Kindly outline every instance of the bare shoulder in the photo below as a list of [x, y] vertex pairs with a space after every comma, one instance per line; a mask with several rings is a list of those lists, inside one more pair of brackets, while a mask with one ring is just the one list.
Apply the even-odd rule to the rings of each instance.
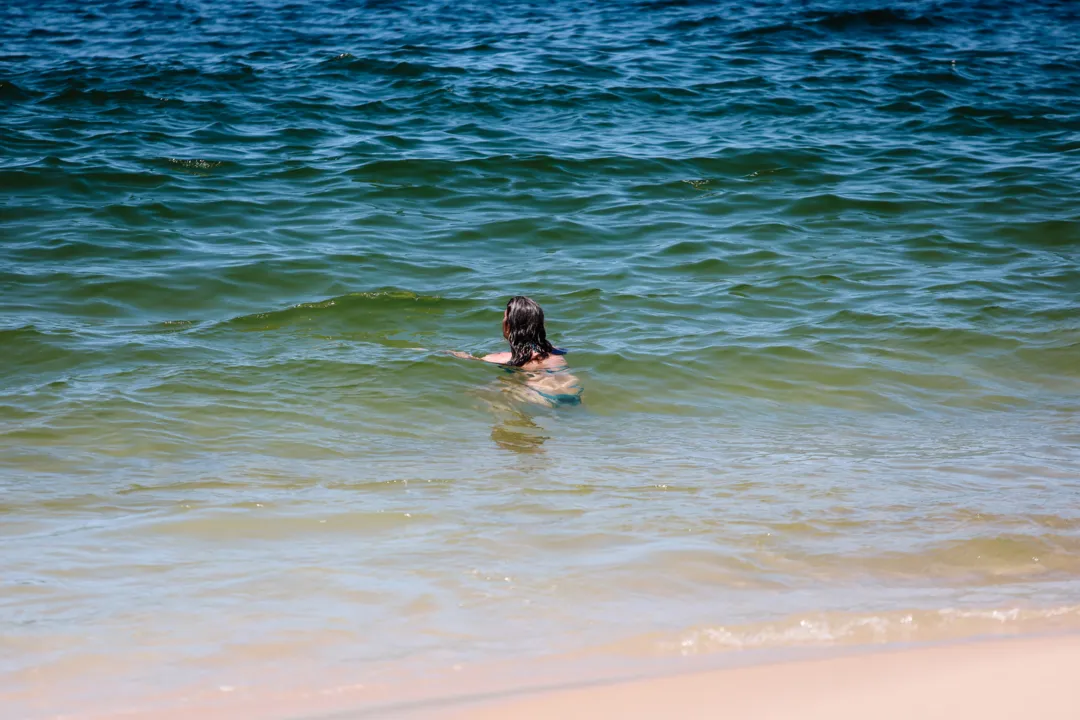
[[512, 357], [511, 352], [503, 352], [499, 353], [495, 353], [484, 356], [481, 359], [486, 362], [498, 364], [504, 364], [510, 361]]
[[562, 355], [553, 354], [540, 361], [533, 360], [527, 363], [523, 369], [530, 370], [554, 370], [567, 367], [567, 363]]

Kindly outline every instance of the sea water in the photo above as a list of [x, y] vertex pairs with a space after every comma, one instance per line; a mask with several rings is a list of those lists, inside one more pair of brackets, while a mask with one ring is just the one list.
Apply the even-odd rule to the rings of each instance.
[[[179, 687], [228, 687], [240, 675], [336, 672], [362, 678], [390, 666], [446, 666], [603, 649], [677, 655], [745, 648], [916, 640], [1080, 626], [1080, 6], [1066, 2], [451, 2], [49, 1], [0, 7], [0, 693], [25, 716], [75, 711], [84, 701], [118, 709]], [[501, 310], [514, 294], [536, 298], [583, 391], [581, 405], [552, 407], [523, 398], [519, 377], [445, 353], [502, 351]]]

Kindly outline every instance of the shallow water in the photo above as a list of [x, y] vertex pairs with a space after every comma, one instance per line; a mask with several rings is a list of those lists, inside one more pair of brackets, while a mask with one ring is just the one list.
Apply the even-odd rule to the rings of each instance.
[[[112, 2], [93, 5], [61, 0], [0, 10], [0, 691], [25, 715], [69, 711], [81, 702], [128, 703], [179, 687], [215, 687], [269, 668], [318, 681], [325, 667], [362, 677], [392, 665], [441, 666], [598, 649], [677, 655], [748, 647], [912, 640], [1080, 625], [1080, 8], [1067, 2], [857, 4], [655, 2], [447, 3]], [[519, 292], [536, 297], [584, 390], [582, 406], [550, 408], [524, 401], [512, 376], [443, 354], [443, 350], [498, 351], [502, 303]]]

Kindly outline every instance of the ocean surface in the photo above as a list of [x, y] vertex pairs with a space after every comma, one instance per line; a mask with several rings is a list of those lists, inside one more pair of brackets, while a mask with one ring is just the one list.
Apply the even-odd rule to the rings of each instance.
[[[526, 2], [47, 1], [0, 4], [0, 697], [14, 718], [149, 706], [172, 693], [225, 692], [255, 677], [287, 678], [316, 689], [394, 671], [597, 654], [662, 657], [756, 648], [895, 642], [1080, 628], [1080, 5], [1070, 2]], [[584, 391], [580, 407], [548, 407], [523, 400], [519, 376], [445, 353], [501, 351], [501, 307], [516, 293], [536, 298]]]

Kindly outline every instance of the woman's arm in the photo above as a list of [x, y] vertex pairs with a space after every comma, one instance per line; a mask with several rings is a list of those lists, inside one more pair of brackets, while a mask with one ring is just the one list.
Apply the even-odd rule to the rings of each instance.
[[508, 352], [489, 354], [482, 357], [478, 357], [461, 351], [449, 351], [450, 355], [463, 359], [472, 360], [480, 360], [486, 362], [497, 364], [505, 364], [512, 358], [512, 354]]

